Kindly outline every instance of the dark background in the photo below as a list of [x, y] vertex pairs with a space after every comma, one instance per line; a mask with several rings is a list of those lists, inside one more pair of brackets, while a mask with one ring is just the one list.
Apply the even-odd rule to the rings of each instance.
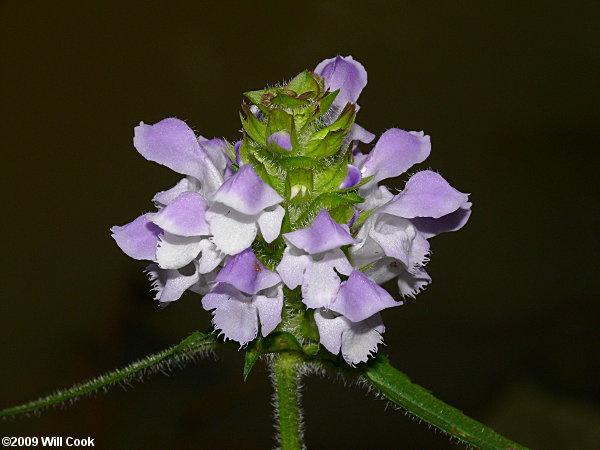
[[[133, 127], [141, 120], [150, 123], [175, 115], [206, 137], [238, 137], [241, 93], [286, 79], [330, 56], [351, 54], [368, 68], [369, 83], [361, 98], [360, 124], [378, 134], [390, 127], [425, 131], [432, 136], [433, 153], [422, 167], [438, 170], [458, 189], [471, 193], [475, 211], [465, 230], [435, 238], [429, 271], [434, 285], [405, 306], [385, 312], [387, 353], [398, 368], [445, 400], [525, 445], [547, 449], [600, 449], [600, 415], [598, 379], [598, 164], [598, 14], [593, 2], [376, 2], [216, 3], [188, 2], [25, 2], [0, 2], [2, 185], [2, 298], [0, 302], [0, 408], [26, 401], [171, 345], [192, 331], [205, 329], [211, 319], [193, 293], [163, 311], [152, 302], [142, 263], [125, 257], [110, 238], [109, 226], [126, 223], [152, 207], [150, 197], [178, 181], [178, 175], [139, 156], [132, 145]], [[0, 423], [0, 436], [93, 436], [98, 448], [269, 448], [273, 445], [270, 388], [262, 363], [243, 384], [241, 353], [225, 350], [216, 361], [203, 361], [166, 377], [159, 374], [124, 392], [121, 388], [33, 418]], [[454, 448], [445, 436], [390, 409], [360, 388], [346, 388], [338, 381], [311, 377], [305, 380], [306, 440], [310, 448], [395, 449]]]

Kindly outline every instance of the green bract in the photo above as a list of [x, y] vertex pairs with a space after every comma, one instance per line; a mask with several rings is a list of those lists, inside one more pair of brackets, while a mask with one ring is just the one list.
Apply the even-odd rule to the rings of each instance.
[[[287, 212], [288, 220], [282, 233], [308, 226], [321, 209], [326, 208], [338, 223], [348, 223], [354, 212], [352, 205], [365, 201], [356, 192], [359, 186], [348, 189], [337, 189], [348, 174], [348, 166], [352, 161], [352, 147], [346, 138], [354, 123], [356, 115], [356, 106], [349, 102], [335, 119], [331, 106], [339, 91], [330, 92], [325, 89], [324, 78], [312, 72], [303, 71], [286, 85], [244, 93], [248, 100], [256, 107], [256, 115], [245, 102], [241, 118], [244, 134], [240, 149], [240, 158], [243, 163], [252, 165], [264, 181], [275, 189], [286, 201], [283, 205]], [[284, 149], [269, 139], [276, 132], [285, 132], [290, 136], [291, 150]]]

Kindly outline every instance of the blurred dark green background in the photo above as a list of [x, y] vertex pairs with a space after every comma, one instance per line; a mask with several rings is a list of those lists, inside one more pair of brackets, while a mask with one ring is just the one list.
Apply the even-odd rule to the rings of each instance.
[[[194, 330], [207, 327], [210, 317], [193, 293], [163, 311], [152, 302], [142, 264], [125, 257], [110, 238], [109, 226], [125, 223], [152, 207], [150, 197], [178, 181], [178, 175], [139, 156], [132, 146], [133, 127], [141, 120], [151, 123], [172, 115], [184, 119], [203, 136], [236, 139], [241, 93], [286, 79], [328, 57], [351, 54], [368, 68], [369, 83], [360, 100], [359, 123], [378, 134], [391, 127], [425, 131], [432, 136], [433, 154], [421, 167], [438, 169], [456, 188], [473, 194], [474, 214], [464, 231], [435, 238], [429, 271], [434, 285], [407, 306], [384, 312], [386, 348], [394, 364], [437, 395], [525, 445], [541, 449], [600, 449], [598, 255], [598, 11], [593, 2], [325, 2], [269, 3], [2, 1], [0, 7], [2, 166], [2, 300], [0, 304], [0, 408], [28, 400], [168, 346]], [[272, 447], [270, 388], [263, 365], [241, 382], [242, 354], [225, 350], [216, 362], [204, 361], [167, 376], [158, 375], [126, 392], [120, 389], [30, 419], [0, 423], [0, 436], [93, 436], [98, 448], [188, 448], [263, 449]], [[439, 449], [456, 447], [447, 438], [390, 409], [359, 388], [346, 388], [338, 381], [310, 377], [305, 382], [306, 439], [310, 448], [389, 449]]]

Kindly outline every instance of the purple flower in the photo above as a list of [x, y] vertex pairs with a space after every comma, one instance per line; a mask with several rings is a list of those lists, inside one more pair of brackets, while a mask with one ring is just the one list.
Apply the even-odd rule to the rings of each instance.
[[272, 332], [281, 321], [281, 312], [283, 304], [283, 294], [279, 275], [266, 269], [258, 260], [251, 249], [247, 249], [230, 260], [219, 273], [214, 281], [219, 283], [210, 292], [203, 297], [202, 302], [204, 309], [213, 310], [213, 324], [215, 328], [221, 331], [225, 338], [237, 341], [242, 346], [255, 339], [260, 325], [261, 335], [266, 336]]
[[266, 242], [271, 242], [276, 239], [279, 234], [285, 210], [278, 204], [284, 200], [275, 190], [264, 182], [256, 173], [251, 165], [243, 165], [238, 172], [227, 180], [223, 184], [210, 198], [212, 205], [207, 212], [206, 219], [209, 223], [212, 240], [220, 251], [229, 255], [234, 255], [249, 247], [255, 239], [259, 228]]
[[[282, 235], [288, 244], [281, 262], [277, 268], [283, 282], [288, 288], [293, 289], [301, 285], [302, 300], [308, 308], [315, 308], [315, 320], [321, 336], [321, 343], [331, 352], [337, 354], [342, 350], [343, 357], [351, 365], [366, 360], [382, 340], [381, 335], [384, 330], [379, 314], [381, 310], [399, 305], [386, 291], [362, 273], [351, 266], [341, 249], [342, 246], [358, 244], [359, 240], [352, 238], [346, 227], [333, 221], [326, 210], [322, 210], [309, 227]], [[345, 281], [340, 280], [340, 274], [347, 276]]]
[[379, 181], [405, 173], [412, 166], [425, 160], [431, 151], [430, 138], [422, 132], [409, 132], [392, 128], [383, 134], [373, 149], [367, 156], [360, 158], [358, 165], [364, 177], [373, 176], [370, 182], [360, 188], [359, 192], [366, 200], [359, 208], [364, 211], [370, 211], [370, 215], [358, 231], [357, 236], [362, 241], [349, 249], [350, 260], [355, 267], [371, 266], [364, 272], [380, 284], [396, 277], [400, 294], [413, 297], [430, 283], [431, 279], [423, 268], [428, 260], [429, 246], [427, 239], [442, 232], [456, 230], [464, 226], [469, 217], [471, 204], [468, 200], [468, 194], [464, 194], [451, 187], [439, 174], [428, 170], [417, 173], [410, 178], [402, 192], [394, 196], [386, 187], [378, 185]]
[[[358, 111], [357, 101], [368, 80], [365, 68], [351, 57], [339, 56], [320, 62], [313, 73], [304, 72], [286, 86], [245, 93], [251, 104], [241, 140], [232, 145], [224, 140], [199, 137], [182, 121], [171, 117], [152, 125], [140, 124], [134, 132], [134, 147], [147, 159], [163, 165], [185, 176], [174, 186], [153, 196], [156, 212], [145, 213], [128, 224], [110, 229], [118, 246], [131, 258], [152, 261], [146, 270], [160, 304], [176, 301], [187, 289], [201, 295], [203, 308], [212, 312], [214, 328], [224, 336], [244, 346], [261, 335], [266, 336], [277, 328], [296, 333], [297, 323], [281, 323], [284, 301], [295, 302], [295, 296], [284, 300], [284, 287], [301, 292], [301, 304], [287, 306], [305, 320], [314, 317], [323, 347], [353, 366], [368, 359], [383, 341], [382, 310], [400, 305], [380, 284], [394, 279], [401, 295], [413, 297], [432, 283], [425, 267], [429, 259], [431, 236], [460, 229], [467, 222], [471, 211], [468, 195], [453, 188], [437, 173], [427, 170], [414, 173], [401, 192], [394, 194], [380, 182], [406, 173], [411, 167], [426, 160], [431, 151], [430, 138], [423, 132], [389, 129], [380, 136], [369, 153], [362, 153], [358, 147], [373, 142], [376, 136], [350, 120], [329, 128], [349, 102]], [[322, 208], [308, 227], [297, 229], [316, 208]], [[338, 91], [331, 107], [326, 111], [329, 92]], [[340, 183], [340, 168], [347, 164], [347, 177]], [[343, 225], [333, 220], [341, 214], [349, 222]], [[262, 264], [278, 264], [274, 272]], [[314, 315], [304, 315], [304, 309], [314, 309]], [[316, 88], [323, 82], [328, 92]], [[319, 152], [310, 146], [319, 141]], [[289, 231], [278, 238], [283, 227]], [[296, 336], [301, 342], [308, 337]]]
[[355, 60], [350, 56], [345, 57], [337, 56], [335, 58], [327, 59], [318, 64], [314, 71], [325, 79], [326, 87], [331, 91], [340, 90], [333, 104], [333, 110], [339, 111], [349, 102], [355, 104], [367, 83], [367, 73], [362, 64]]
[[354, 270], [339, 247], [359, 242], [350, 235], [346, 226], [338, 224], [332, 219], [327, 210], [323, 209], [308, 228], [297, 230], [283, 235], [284, 239], [288, 245], [285, 250], [277, 271], [288, 288], [293, 289], [302, 285], [302, 300], [307, 307], [316, 308], [329, 305], [334, 299], [338, 292], [341, 281], [338, 274], [350, 275]]
[[358, 322], [353, 322], [342, 315], [336, 314], [323, 308], [315, 311], [314, 317], [320, 336], [320, 343], [329, 351], [334, 354], [342, 353], [344, 360], [353, 367], [360, 362], [366, 362], [371, 355], [376, 352], [379, 344], [383, 342], [382, 334], [385, 330], [380, 314], [377, 313], [365, 320]]
[[157, 295], [156, 299], [162, 303], [168, 303], [178, 299], [186, 289], [202, 290], [202, 285], [226, 256], [216, 248], [210, 237], [210, 228], [205, 216], [209, 206], [206, 195], [221, 186], [228, 163], [223, 141], [216, 139], [197, 138], [189, 127], [177, 118], [163, 120], [154, 125], [142, 124], [135, 129], [134, 145], [139, 152], [148, 159], [159, 163], [187, 176], [170, 189], [156, 194], [153, 200], [159, 212], [144, 214], [125, 226], [111, 228], [113, 237], [121, 249], [128, 255], [136, 259], [155, 261], [147, 269]]

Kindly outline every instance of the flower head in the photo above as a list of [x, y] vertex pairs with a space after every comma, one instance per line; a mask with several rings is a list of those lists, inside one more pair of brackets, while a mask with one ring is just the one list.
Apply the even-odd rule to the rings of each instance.
[[[382, 182], [406, 173], [430, 155], [431, 141], [425, 133], [391, 128], [381, 135], [369, 153], [363, 153], [361, 147], [374, 141], [376, 136], [355, 123], [359, 97], [368, 82], [365, 68], [351, 57], [336, 57], [322, 61], [313, 71], [303, 71], [285, 85], [245, 93], [250, 104], [242, 104], [243, 138], [234, 144], [222, 139], [199, 138], [181, 119], [169, 118], [152, 125], [140, 124], [135, 130], [134, 145], [140, 154], [185, 176], [172, 188], [158, 193], [152, 198], [157, 210], [144, 214], [126, 225], [110, 229], [119, 247], [132, 258], [152, 261], [147, 270], [160, 304], [176, 301], [187, 289], [201, 295], [203, 308], [212, 312], [214, 329], [243, 346], [277, 331], [292, 333], [300, 344], [319, 342], [322, 350], [341, 355], [350, 366], [366, 361], [378, 348], [385, 330], [380, 311], [403, 304], [380, 286], [395, 279], [400, 296], [414, 297], [432, 281], [425, 269], [430, 253], [429, 239], [443, 232], [459, 230], [469, 218], [471, 205], [467, 195], [451, 187], [438, 173], [429, 170], [419, 171], [410, 177], [403, 190], [394, 195]], [[318, 329], [318, 337], [304, 330]]]

